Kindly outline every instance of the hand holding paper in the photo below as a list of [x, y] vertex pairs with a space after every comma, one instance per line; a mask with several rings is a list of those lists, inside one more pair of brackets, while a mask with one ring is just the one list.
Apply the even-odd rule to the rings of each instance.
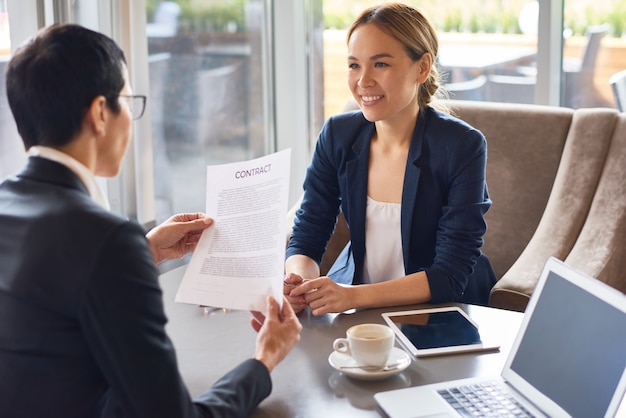
[[272, 296], [282, 303], [282, 290], [284, 271], [285, 240], [290, 166], [290, 150], [285, 150], [263, 157], [248, 161], [207, 167], [207, 196], [206, 215], [214, 219], [214, 224], [204, 231], [188, 265], [176, 297], [176, 301], [223, 308], [265, 311], [267, 296]]

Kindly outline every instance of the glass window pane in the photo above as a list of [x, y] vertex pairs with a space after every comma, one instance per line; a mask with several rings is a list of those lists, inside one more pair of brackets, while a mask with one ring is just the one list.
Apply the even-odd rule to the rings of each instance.
[[562, 105], [575, 108], [586, 107], [617, 107], [609, 81], [611, 75], [626, 68], [626, 0], [565, 0], [564, 17], [563, 86]]
[[7, 8], [6, 0], [0, 1], [0, 180], [16, 172], [22, 166], [25, 159], [23, 144], [17, 132], [14, 120], [7, 101], [5, 83], [5, 76], [6, 66], [10, 58], [11, 50], [11, 43], [9, 29], [9, 16]]
[[265, 140], [266, 123], [264, 103], [263, 29], [264, 2], [260, 0], [190, 0], [177, 2], [152, 0], [147, 2], [147, 30], [150, 78], [150, 104], [152, 125], [156, 206], [158, 223], [173, 213], [188, 211], [201, 211], [205, 210], [206, 165], [238, 161], [262, 156], [269, 147]]

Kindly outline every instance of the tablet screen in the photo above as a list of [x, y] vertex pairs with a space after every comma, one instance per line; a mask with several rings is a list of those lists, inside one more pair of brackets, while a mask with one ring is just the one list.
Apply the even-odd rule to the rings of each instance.
[[396, 333], [399, 339], [415, 356], [441, 354], [464, 351], [473, 351], [487, 349], [483, 344], [478, 327], [464, 311], [456, 307], [438, 308], [401, 312], [384, 313], [383, 317]]

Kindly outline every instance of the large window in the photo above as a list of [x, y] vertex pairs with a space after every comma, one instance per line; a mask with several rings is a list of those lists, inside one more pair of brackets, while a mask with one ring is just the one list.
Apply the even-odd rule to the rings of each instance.
[[147, 31], [151, 111], [154, 163], [154, 181], [157, 221], [161, 221], [173, 213], [205, 210], [206, 165], [238, 161], [261, 156], [273, 148], [273, 144], [267, 134], [271, 108], [265, 106], [268, 100], [264, 86], [268, 79], [267, 67], [268, 47], [265, 24], [266, 11], [264, 2], [256, 0], [181, 0], [177, 2], [150, 0], [147, 5]]

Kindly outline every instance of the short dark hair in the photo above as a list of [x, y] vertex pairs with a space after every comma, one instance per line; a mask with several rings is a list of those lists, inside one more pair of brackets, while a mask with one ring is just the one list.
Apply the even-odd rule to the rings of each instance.
[[34, 145], [61, 146], [69, 142], [80, 131], [84, 115], [95, 98], [104, 95], [108, 107], [116, 114], [120, 111], [118, 96], [125, 83], [123, 68], [126, 62], [123, 52], [112, 39], [104, 35], [75, 24], [56, 24], [41, 30], [30, 40], [16, 51], [8, 65], [6, 76], [6, 89], [9, 104], [26, 149]]

